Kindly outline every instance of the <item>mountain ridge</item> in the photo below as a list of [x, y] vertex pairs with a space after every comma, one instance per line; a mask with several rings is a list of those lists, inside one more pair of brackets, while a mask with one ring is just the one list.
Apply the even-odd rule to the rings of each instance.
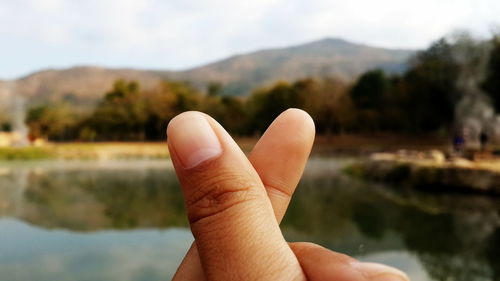
[[[40, 70], [13, 80], [16, 93], [26, 97], [33, 102], [55, 101], [62, 98], [66, 95], [71, 94], [84, 100], [95, 100], [101, 97], [112, 85], [113, 81], [119, 79], [138, 80], [143, 88], [150, 88], [157, 84], [161, 79], [184, 80], [203, 90], [209, 82], [218, 82], [224, 85], [224, 93], [231, 95], [242, 95], [247, 94], [257, 87], [266, 86], [279, 80], [290, 81], [305, 77], [318, 77], [333, 76], [347, 80], [352, 80], [365, 71], [376, 68], [380, 68], [391, 73], [396, 73], [404, 71], [408, 59], [414, 54], [415, 50], [381, 48], [362, 44], [353, 43], [340, 38], [327, 37], [318, 40], [286, 47], [268, 48], [240, 54], [236, 54], [223, 59], [181, 71], [139, 69], [135, 68], [111, 68], [94, 65], [81, 65], [63, 69], [53, 68]], [[7, 81], [0, 81], [0, 86]]]

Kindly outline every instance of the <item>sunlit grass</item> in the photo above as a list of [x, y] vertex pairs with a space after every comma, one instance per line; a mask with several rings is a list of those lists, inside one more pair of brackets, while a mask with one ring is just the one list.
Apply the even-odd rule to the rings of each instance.
[[0, 148], [0, 160], [8, 161], [11, 160], [41, 160], [50, 159], [73, 160], [105, 160], [128, 159], [167, 159], [169, 155], [166, 143], [110, 143], [63, 143], [51, 144], [41, 147], [9, 148]]
[[8, 147], [0, 148], [0, 160], [39, 160], [55, 158], [56, 156], [53, 150], [49, 148], [29, 147], [24, 148]]

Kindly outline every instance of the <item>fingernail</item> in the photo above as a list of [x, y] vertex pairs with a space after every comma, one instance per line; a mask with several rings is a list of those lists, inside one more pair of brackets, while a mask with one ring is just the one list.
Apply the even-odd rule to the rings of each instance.
[[367, 280], [374, 281], [409, 281], [408, 276], [403, 272], [395, 268], [387, 266], [382, 264], [366, 262], [356, 262], [351, 265], [362, 273], [367, 279]]
[[195, 167], [203, 162], [216, 157], [222, 153], [222, 149], [218, 138], [205, 117], [201, 113], [193, 112], [186, 112], [172, 119], [168, 127], [168, 140], [173, 148], [183, 167], [187, 169]]

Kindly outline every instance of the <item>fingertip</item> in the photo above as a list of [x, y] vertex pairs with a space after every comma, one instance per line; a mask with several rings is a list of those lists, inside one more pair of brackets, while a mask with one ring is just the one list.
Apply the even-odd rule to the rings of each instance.
[[174, 117], [168, 122], [166, 131], [167, 137], [168, 139], [169, 134], [176, 128], [177, 128], [179, 124], [181, 124], [183, 120], [184, 120], [198, 116], [202, 116], [205, 115], [201, 112], [197, 111], [186, 111], [179, 114]]
[[388, 266], [383, 264], [368, 262], [355, 262], [351, 265], [358, 270], [363, 273], [368, 280], [376, 281], [380, 280], [380, 281], [384, 280], [389, 281], [409, 281], [408, 276], [402, 271], [393, 267]]
[[172, 119], [167, 126], [167, 135], [169, 136], [169, 140], [168, 144], [173, 156], [175, 154], [183, 168], [188, 169], [195, 167], [208, 160], [216, 157], [222, 154], [222, 147], [218, 138], [204, 114], [194, 111], [189, 111], [180, 114]]
[[309, 115], [303, 110], [293, 108], [285, 111], [278, 116], [272, 123], [257, 143], [249, 156], [249, 159], [257, 172], [265, 186], [273, 207], [277, 220], [281, 222], [292, 195], [300, 179], [311, 151], [315, 136], [314, 123]]
[[351, 266], [356, 260], [346, 255], [331, 251], [330, 250], [316, 244], [310, 243], [292, 243], [290, 246], [297, 257], [308, 280], [325, 280], [348, 281], [353, 281], [366, 280], [360, 272]]
[[380, 281], [408, 281], [410, 280], [405, 273], [395, 268], [382, 264], [366, 262], [361, 262], [344, 254], [335, 252], [316, 244], [310, 243], [304, 243], [289, 243], [290, 247], [297, 257], [304, 271], [309, 279], [314, 280], [332, 280], [333, 276], [338, 281], [357, 281], [361, 280]]
[[277, 119], [282, 118], [284, 118], [288, 120], [293, 121], [294, 124], [298, 124], [299, 125], [310, 135], [314, 136], [315, 132], [315, 125], [314, 121], [310, 115], [305, 111], [301, 109], [295, 108], [289, 108], [281, 114], [280, 115]]
[[308, 242], [295, 242], [293, 243], [289, 243], [289, 245], [297, 256], [300, 256], [309, 259], [313, 260], [319, 257], [326, 257], [337, 262], [341, 262], [344, 263], [349, 264], [357, 262], [357, 260], [347, 255], [335, 252], [332, 251], [320, 245], [314, 243]]
[[286, 143], [289, 152], [303, 154], [304, 151], [307, 151], [307, 155], [314, 141], [315, 133], [315, 125], [313, 120], [309, 114], [303, 110], [295, 108], [290, 108], [280, 114], [272, 123], [266, 131], [260, 141], [262, 140], [266, 140], [266, 142], [276, 142], [282, 144]]

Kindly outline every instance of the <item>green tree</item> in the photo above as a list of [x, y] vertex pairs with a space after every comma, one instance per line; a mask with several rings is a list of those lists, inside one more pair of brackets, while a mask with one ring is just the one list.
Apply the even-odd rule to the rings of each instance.
[[389, 81], [385, 74], [382, 70], [374, 70], [366, 73], [361, 76], [358, 80], [353, 87], [351, 91], [351, 97], [353, 102], [357, 108], [361, 109], [380, 110], [383, 103], [384, 97], [389, 89], [390, 85]]
[[302, 96], [306, 97], [304, 109], [311, 115], [316, 125], [316, 131], [321, 134], [340, 133], [348, 131], [351, 125], [353, 116], [353, 108], [348, 91], [349, 87], [344, 81], [333, 78], [326, 78], [324, 79], [304, 79], [295, 83], [297, 90], [302, 92]]
[[304, 92], [299, 90], [301, 81], [299, 81], [292, 85], [285, 82], [279, 82], [268, 89], [260, 89], [251, 94], [247, 103], [247, 108], [249, 112], [249, 119], [250, 117], [249, 127], [250, 131], [262, 133], [267, 127], [280, 113], [289, 108], [304, 108], [306, 97], [304, 96]]
[[0, 108], [0, 131], [11, 131], [12, 128], [10, 118], [6, 112], [6, 108]]
[[201, 105], [203, 105], [202, 96], [198, 91], [186, 82], [181, 82], [165, 81], [167, 80], [161, 82], [153, 89], [142, 93], [142, 98], [146, 101], [147, 117], [145, 126], [146, 138], [149, 140], [161, 140], [165, 138], [166, 127], [168, 122], [179, 113], [190, 110], [199, 110]]
[[483, 84], [483, 88], [489, 95], [492, 99], [496, 110], [500, 112], [500, 35], [494, 37], [491, 41], [492, 48], [487, 68], [487, 75], [485, 80]]
[[459, 94], [456, 87], [460, 72], [459, 66], [453, 54], [453, 45], [449, 43], [446, 39], [440, 39], [432, 44], [428, 49], [418, 53], [414, 59], [410, 68], [404, 76], [403, 81], [408, 101], [406, 104], [410, 125], [412, 131], [430, 131], [445, 127], [449, 127], [453, 122], [454, 118], [454, 107], [459, 98]]
[[124, 140], [143, 140], [145, 137], [144, 126], [147, 116], [146, 112], [145, 101], [141, 98], [139, 90], [139, 84], [133, 81], [129, 82], [119, 80], [115, 82], [112, 90], [106, 94], [104, 98], [99, 104], [91, 116], [84, 125], [95, 130], [99, 139]]
[[363, 131], [364, 130], [373, 131], [382, 129], [381, 119], [382, 121], [383, 108], [386, 96], [390, 90], [391, 83], [385, 73], [381, 70], [372, 70], [362, 75], [353, 86], [350, 95], [353, 103], [357, 111], [356, 114], [356, 123], [355, 127], [359, 130]]
[[72, 140], [76, 138], [78, 122], [78, 120], [82, 117], [78, 116], [74, 108], [64, 103], [59, 104], [54, 104], [50, 106], [40, 106], [34, 107], [28, 110], [26, 118], [26, 123], [29, 127], [30, 135], [34, 137], [48, 138], [49, 140], [62, 141]]
[[223, 91], [223, 87], [221, 83], [217, 82], [210, 82], [207, 87], [207, 95], [212, 97], [215, 96], [219, 96], [221, 95]]
[[248, 126], [248, 113], [245, 111], [244, 102], [242, 98], [230, 96], [224, 96], [221, 100], [223, 107], [223, 115], [221, 121], [222, 125], [226, 128], [231, 132], [241, 135], [249, 133]]

